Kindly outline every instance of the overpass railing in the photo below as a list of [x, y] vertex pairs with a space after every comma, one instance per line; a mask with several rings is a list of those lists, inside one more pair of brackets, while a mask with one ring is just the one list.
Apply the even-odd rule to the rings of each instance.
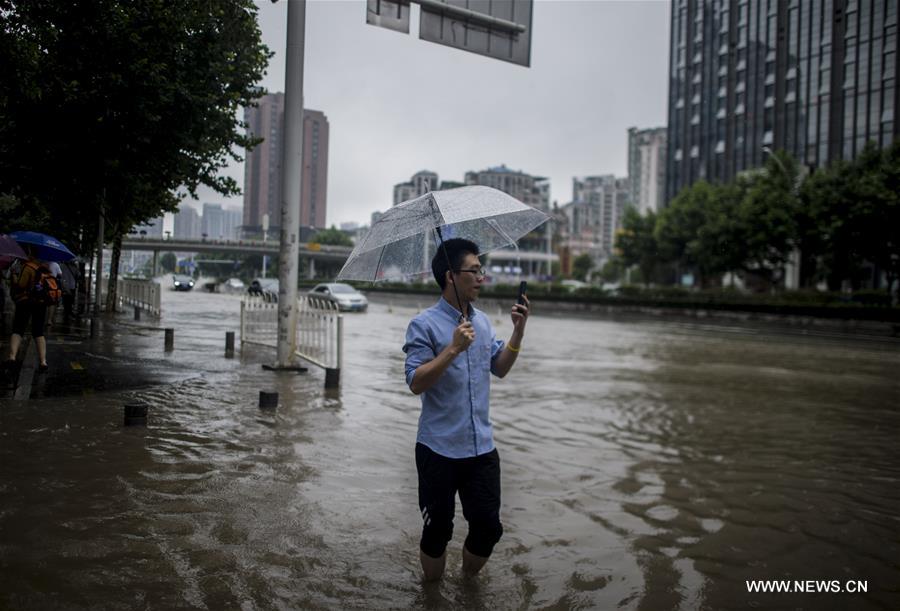
[[119, 305], [131, 305], [146, 311], [158, 317], [161, 315], [161, 288], [159, 283], [152, 280], [138, 279], [127, 279], [119, 278], [117, 281], [117, 294]]

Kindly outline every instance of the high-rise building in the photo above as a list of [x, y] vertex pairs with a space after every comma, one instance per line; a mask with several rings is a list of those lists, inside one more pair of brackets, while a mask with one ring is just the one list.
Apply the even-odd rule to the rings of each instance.
[[223, 230], [222, 235], [224, 239], [236, 239], [240, 237], [240, 229], [242, 222], [242, 210], [235, 208], [223, 208]]
[[[494, 268], [514, 270], [515, 267], [521, 267], [521, 273], [528, 277], [550, 277], [553, 263], [558, 261], [558, 257], [552, 250], [552, 223], [548, 222], [518, 241], [519, 251], [501, 250], [492, 252], [489, 258], [489, 264]], [[514, 171], [503, 165], [483, 170], [465, 172], [465, 185], [480, 185], [492, 187], [502, 191], [524, 203], [545, 212], [550, 212], [550, 182], [548, 178], [532, 176], [520, 171]], [[503, 279], [499, 272], [494, 271], [495, 277]]]
[[642, 215], [650, 211], [657, 212], [665, 203], [666, 139], [666, 127], [639, 130], [636, 126], [628, 129], [628, 165], [629, 199]]
[[[243, 232], [247, 235], [261, 235], [263, 214], [269, 214], [269, 235], [280, 232], [282, 192], [281, 156], [284, 126], [284, 93], [271, 93], [260, 98], [257, 107], [245, 109], [244, 118], [248, 125], [248, 133], [265, 139], [246, 155], [245, 167], [243, 221]], [[304, 109], [303, 118], [303, 148], [301, 185], [300, 226], [324, 228], [327, 209], [327, 183], [329, 128], [327, 117], [320, 111]]]
[[202, 232], [201, 229], [200, 216], [195, 207], [183, 203], [179, 208], [178, 212], [174, 214], [174, 237], [192, 239], [199, 238]]
[[505, 192], [526, 204], [546, 212], [550, 209], [550, 184], [547, 178], [532, 176], [522, 172], [509, 169], [504, 165], [483, 170], [465, 172], [465, 185], [480, 185], [489, 186]]
[[226, 237], [225, 214], [221, 204], [205, 203], [203, 205], [201, 221], [201, 231], [204, 236], [211, 239], [222, 239]]
[[810, 168], [821, 167], [834, 160], [854, 158], [870, 140], [885, 148], [897, 138], [900, 126], [893, 115], [900, 102], [898, 89], [897, 34], [898, 0], [672, 0], [666, 201], [697, 180], [728, 181], [744, 170], [762, 165], [768, 150], [784, 149]]
[[569, 236], [584, 243], [592, 240], [596, 245], [595, 257], [599, 260], [605, 260], [612, 256], [616, 230], [621, 228], [625, 210], [629, 204], [630, 182], [627, 178], [617, 178], [613, 175], [579, 177], [573, 178], [573, 202], [564, 207], [569, 226], [568, 231]]

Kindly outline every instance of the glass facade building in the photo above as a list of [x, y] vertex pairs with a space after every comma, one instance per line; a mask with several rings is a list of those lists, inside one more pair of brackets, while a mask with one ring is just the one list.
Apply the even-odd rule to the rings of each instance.
[[897, 40], [898, 0], [672, 0], [666, 201], [670, 201], [681, 189], [702, 178], [713, 182], [730, 181], [741, 171], [763, 165], [766, 147], [772, 150], [785, 149], [809, 168], [821, 167], [834, 160], [855, 158], [869, 140], [886, 147], [898, 136], [898, 123], [893, 119], [898, 101]]

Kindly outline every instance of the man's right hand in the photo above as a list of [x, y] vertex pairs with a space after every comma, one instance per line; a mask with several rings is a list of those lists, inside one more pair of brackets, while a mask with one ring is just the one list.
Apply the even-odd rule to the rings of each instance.
[[467, 348], [471, 345], [475, 338], [475, 331], [471, 322], [469, 321], [465, 321], [457, 327], [454, 331], [452, 343], [452, 349], [457, 355], [467, 350]]

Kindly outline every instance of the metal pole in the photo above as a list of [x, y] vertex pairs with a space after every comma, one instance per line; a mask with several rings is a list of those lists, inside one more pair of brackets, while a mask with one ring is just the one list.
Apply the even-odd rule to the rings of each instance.
[[[102, 207], [99, 214], [98, 227], [97, 254], [97, 260], [95, 286], [94, 313], [96, 315], [100, 313], [101, 293], [103, 248], [104, 240], [104, 217]], [[105, 188], [104, 190], [104, 201], [105, 199]]]
[[306, 0], [288, 0], [284, 121], [284, 134], [282, 154], [282, 183], [281, 236], [279, 256], [279, 291], [278, 314], [277, 363], [278, 368], [291, 367], [294, 356], [297, 297], [297, 268], [298, 264], [301, 191], [303, 128], [303, 71]]

